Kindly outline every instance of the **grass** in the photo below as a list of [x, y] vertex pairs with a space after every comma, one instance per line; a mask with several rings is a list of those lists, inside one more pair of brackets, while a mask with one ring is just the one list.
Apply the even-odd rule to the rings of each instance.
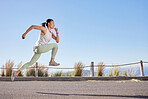
[[84, 66], [82, 62], [78, 62], [74, 64], [75, 71], [74, 72], [74, 76], [82, 76], [83, 66], [84, 68]]
[[133, 67], [133, 69], [130, 65], [130, 67], [126, 72], [125, 70], [122, 74], [122, 76], [130, 76], [128, 77], [136, 76], [137, 72], [137, 68]]
[[65, 72], [67, 73], [63, 73], [62, 76], [65, 76], [70, 77], [74, 76], [74, 72]]
[[120, 71], [119, 67], [114, 67], [113, 72], [113, 76], [119, 76], [120, 75]]
[[130, 69], [129, 67], [127, 74], [129, 74], [127, 75], [131, 77], [132, 76], [136, 76], [137, 72], [137, 68], [132, 68], [130, 65]]
[[109, 72], [109, 76], [113, 76], [113, 69], [110, 69]]
[[115, 67], [111, 68], [109, 72], [109, 76], [119, 76], [120, 74], [120, 68], [118, 67]]
[[103, 62], [99, 62], [101, 63], [98, 63], [98, 67], [96, 76], [102, 76], [103, 74], [104, 67], [103, 66]]
[[62, 76], [62, 71], [55, 73], [55, 76]]

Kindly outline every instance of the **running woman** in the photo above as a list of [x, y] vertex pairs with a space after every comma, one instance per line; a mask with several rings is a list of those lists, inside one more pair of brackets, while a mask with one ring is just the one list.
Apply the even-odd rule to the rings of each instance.
[[[54, 39], [58, 44], [59, 42], [59, 35], [58, 28], [54, 28], [55, 24], [54, 26], [54, 22], [53, 19], [47, 19], [46, 22], [42, 23], [42, 26], [38, 26], [34, 25], [30, 26], [22, 36], [22, 39], [25, 39], [27, 33], [33, 29], [40, 30], [40, 35], [37, 42], [36, 43], [33, 49], [33, 55], [30, 61], [26, 63], [16, 71], [13, 71], [12, 73], [11, 80], [13, 81], [18, 74], [23, 70], [28, 67], [32, 65], [38, 60], [42, 53], [48, 52], [48, 51], [52, 50], [51, 57], [51, 59], [49, 63], [49, 66], [57, 66], [61, 64], [55, 62], [54, 59], [58, 49], [58, 45], [55, 43], [49, 43], [48, 45], [48, 42], [52, 39]], [[51, 32], [51, 29], [55, 29], [56, 33], [56, 37], [54, 34], [54, 33]]]

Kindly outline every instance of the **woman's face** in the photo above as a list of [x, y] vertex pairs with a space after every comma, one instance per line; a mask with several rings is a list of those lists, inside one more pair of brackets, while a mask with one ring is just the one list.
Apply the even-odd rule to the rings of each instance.
[[48, 26], [52, 29], [54, 29], [54, 25], [55, 27], [54, 22], [55, 21], [50, 21], [50, 23], [48, 23]]

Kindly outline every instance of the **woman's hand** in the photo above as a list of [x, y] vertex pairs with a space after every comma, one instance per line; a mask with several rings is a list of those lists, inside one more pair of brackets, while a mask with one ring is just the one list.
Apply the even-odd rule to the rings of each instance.
[[22, 35], [22, 39], [25, 39], [26, 34], [25, 33]]
[[52, 38], [58, 43], [59, 43], [59, 37], [58, 33], [59, 35], [58, 28], [54, 28], [56, 32], [56, 37], [53, 32], [52, 34]]
[[57, 34], [58, 31], [58, 28], [54, 28]]

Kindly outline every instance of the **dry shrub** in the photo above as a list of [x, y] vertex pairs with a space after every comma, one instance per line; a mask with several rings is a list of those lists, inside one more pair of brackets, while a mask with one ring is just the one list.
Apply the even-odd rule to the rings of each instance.
[[42, 76], [47, 77], [48, 77], [48, 68], [45, 68], [45, 65], [41, 64], [39, 64], [38, 75], [39, 76], [44, 77]]
[[14, 62], [9, 60], [5, 63], [5, 66], [4, 66], [6, 70], [6, 72], [5, 76], [11, 76], [12, 70], [12, 66], [13, 68]]
[[99, 62], [98, 64], [97, 75], [98, 76], [102, 76], [103, 75], [104, 65], [103, 67], [103, 62]]
[[6, 62], [3, 66], [1, 71], [1, 75], [2, 77], [5, 76], [11, 76], [12, 70], [13, 65], [14, 67], [14, 62], [9, 59], [7, 62], [6, 60]]
[[127, 72], [125, 70], [122, 75], [123, 76], [128, 76]]
[[[45, 76], [46, 78], [48, 75], [48, 69], [45, 69], [45, 66], [41, 64], [39, 64], [38, 71], [38, 76], [41, 77]], [[26, 76], [35, 76], [35, 67], [36, 65], [35, 64], [31, 66], [27, 71]]]
[[2, 77], [5, 76], [4, 71], [4, 64], [2, 68], [1, 75]]
[[35, 76], [35, 69], [33, 68], [31, 68], [27, 70], [26, 76]]
[[78, 62], [74, 64], [75, 72], [74, 71], [74, 76], [82, 76], [83, 67], [84, 67], [83, 63], [82, 62]]
[[44, 72], [44, 76], [46, 77], [50, 76], [48, 74], [48, 67]]

